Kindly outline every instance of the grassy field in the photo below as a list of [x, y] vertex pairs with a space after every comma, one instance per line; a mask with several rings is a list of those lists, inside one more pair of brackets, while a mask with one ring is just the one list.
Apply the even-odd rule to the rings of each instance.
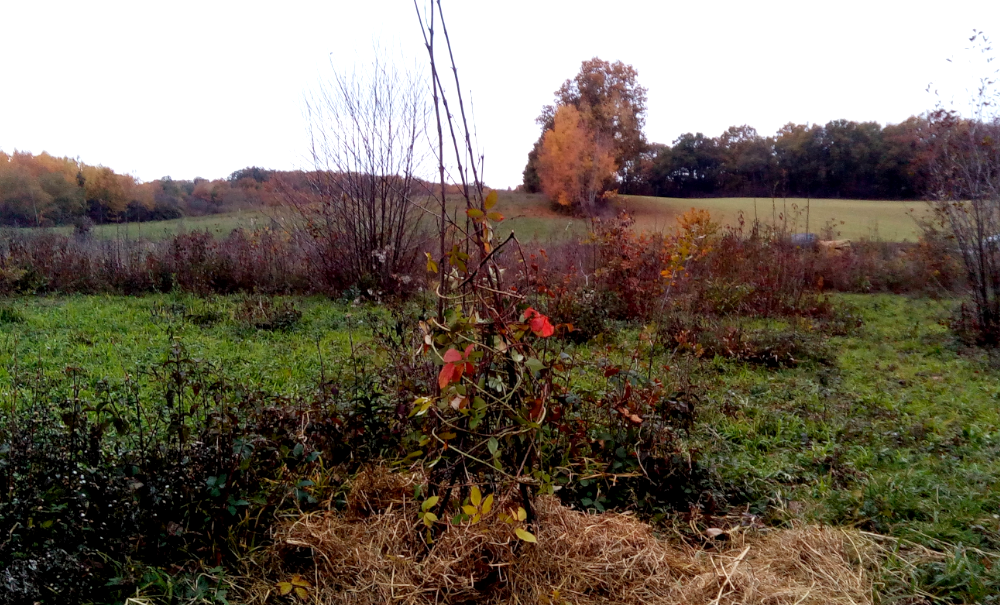
[[737, 225], [741, 211], [748, 225], [756, 218], [765, 224], [780, 226], [791, 232], [811, 232], [821, 234], [828, 230], [836, 238], [896, 241], [916, 241], [920, 232], [912, 215], [923, 216], [927, 209], [925, 202], [882, 201], [786, 198], [721, 198], [689, 199], [628, 196], [625, 205], [634, 209], [639, 227], [650, 229], [659, 229], [672, 222], [672, 218], [692, 207], [709, 210], [718, 221], [725, 225]]
[[[618, 205], [633, 216], [637, 230], [658, 231], [673, 229], [677, 216], [691, 208], [707, 209], [722, 225], [737, 226], [740, 212], [748, 224], [756, 217], [764, 224], [775, 224], [792, 232], [811, 232], [845, 239], [879, 239], [887, 241], [915, 241], [920, 233], [912, 215], [923, 216], [927, 209], [925, 202], [914, 202], [784, 198], [716, 198], [692, 199], [622, 196]], [[543, 195], [501, 191], [497, 209], [506, 217], [497, 230], [502, 238], [513, 230], [522, 241], [537, 240], [547, 241], [586, 236], [590, 228], [590, 220], [556, 212]], [[280, 210], [267, 209], [140, 223], [98, 225], [92, 228], [93, 236], [102, 239], [125, 238], [159, 240], [180, 232], [199, 230], [222, 236], [237, 228], [252, 229], [273, 224], [271, 219], [282, 216]], [[56, 232], [70, 234], [73, 228], [66, 226], [52, 229]]]
[[[915, 590], [928, 591], [950, 602], [980, 602], [1000, 586], [1000, 508], [1000, 364], [986, 353], [961, 346], [941, 321], [953, 311], [954, 302], [889, 295], [838, 295], [833, 302], [862, 320], [859, 327], [842, 336], [819, 336], [817, 354], [800, 363], [777, 369], [728, 359], [681, 355], [665, 360], [663, 379], [671, 381], [681, 372], [699, 395], [694, 423], [684, 434], [682, 447], [703, 472], [694, 492], [702, 505], [706, 494], [717, 494], [726, 508], [699, 524], [723, 523], [726, 517], [772, 527], [795, 526], [808, 522], [854, 527], [922, 545], [943, 554], [930, 566], [906, 568]], [[231, 383], [276, 394], [293, 395], [314, 392], [321, 382], [356, 371], [356, 362], [367, 368], [385, 367], [368, 328], [383, 310], [320, 298], [287, 298], [303, 315], [285, 330], [260, 329], [240, 315], [246, 297], [197, 298], [181, 294], [138, 297], [75, 296], [13, 298], [0, 303], [0, 401], [15, 374], [36, 381], [59, 379], [75, 366], [85, 398], [103, 382], [114, 385], [151, 371], [177, 352], [208, 364]], [[612, 354], [625, 364], [640, 347], [637, 325], [619, 324], [604, 344], [562, 345], [570, 359], [591, 360]], [[811, 328], [783, 320], [753, 320], [743, 326], [783, 333]], [[598, 363], [575, 379], [581, 389], [607, 376]], [[680, 510], [672, 518], [682, 529], [696, 524]], [[151, 391], [141, 400], [158, 402], [157, 392]]]
[[802, 518], [856, 526], [933, 545], [936, 540], [1000, 549], [1000, 408], [1000, 372], [985, 354], [960, 347], [940, 321], [951, 309], [940, 302], [885, 295], [853, 295], [839, 297], [840, 302], [854, 306], [866, 323], [858, 334], [830, 339], [834, 354], [832, 363], [801, 366], [777, 371], [762, 371], [715, 360], [712, 405], [701, 419], [703, 446], [728, 482], [744, 483], [748, 493], [758, 495], [758, 510], [789, 519]]
[[57, 375], [67, 367], [79, 367], [90, 381], [101, 379], [121, 380], [127, 374], [133, 375], [166, 360], [176, 342], [183, 346], [188, 356], [214, 364], [235, 381], [269, 392], [291, 394], [317, 386], [323, 361], [329, 370], [349, 356], [352, 331], [362, 331], [364, 318], [359, 310], [318, 298], [295, 298], [295, 304], [303, 316], [290, 331], [257, 329], [240, 318], [240, 297], [202, 299], [181, 295], [135, 297], [77, 297], [27, 298], [6, 302], [0, 322], [0, 383], [10, 382], [12, 372], [36, 372]]
[[[182, 232], [207, 231], [222, 237], [237, 228], [253, 229], [269, 225], [274, 212], [257, 210], [244, 210], [236, 212], [149, 222], [94, 225], [91, 230], [92, 236], [101, 239], [117, 239], [121, 238], [134, 239], [160, 240]], [[74, 229], [70, 226], [62, 226], [51, 229], [56, 233], [71, 234]]]
[[[857, 526], [933, 545], [937, 540], [1000, 550], [1000, 370], [985, 355], [960, 348], [938, 320], [948, 314], [951, 304], [889, 295], [848, 295], [835, 300], [855, 308], [865, 322], [857, 334], [829, 339], [832, 353], [828, 363], [807, 363], [780, 371], [721, 359], [698, 359], [688, 371], [705, 392], [690, 445], [724, 490], [744, 497], [749, 511], [778, 523], [802, 519]], [[236, 382], [275, 393], [296, 394], [317, 387], [321, 373], [349, 372], [352, 347], [362, 357], [370, 354], [366, 309], [318, 298], [293, 299], [303, 318], [288, 330], [259, 330], [239, 320], [240, 297], [204, 299], [166, 295], [141, 297], [65, 297], [12, 299], [4, 303], [0, 326], [0, 383], [9, 382], [13, 372], [58, 376], [69, 366], [80, 367], [85, 384], [137, 374], [165, 360], [177, 343], [191, 356], [212, 364]], [[621, 350], [629, 352], [634, 330], [619, 329]], [[568, 349], [573, 355], [591, 356], [585, 345]]]
[[[737, 226], [740, 212], [748, 225], [756, 216], [762, 223], [782, 227], [790, 232], [813, 232], [825, 236], [824, 230], [835, 238], [858, 239], [879, 239], [889, 241], [915, 241], [919, 235], [919, 228], [911, 215], [922, 216], [927, 208], [924, 202], [908, 202], [822, 199], [718, 198], [691, 199], [623, 196], [620, 206], [632, 215], [637, 229], [649, 231], [672, 230], [678, 216], [691, 208], [708, 210], [717, 221], [724, 225]], [[589, 220], [557, 214], [542, 195], [501, 193], [499, 207], [508, 218], [503, 227], [530, 238], [549, 239], [568, 234], [582, 235], [588, 231]]]

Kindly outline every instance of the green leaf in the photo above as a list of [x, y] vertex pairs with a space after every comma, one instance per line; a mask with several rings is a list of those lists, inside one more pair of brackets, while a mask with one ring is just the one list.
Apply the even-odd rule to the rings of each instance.
[[535, 374], [539, 372], [544, 368], [544, 364], [536, 358], [533, 357], [528, 359], [525, 365]]
[[490, 437], [487, 443], [487, 447], [491, 455], [494, 456], [497, 454], [499, 444], [496, 438]]
[[537, 543], [537, 539], [533, 534], [521, 528], [515, 529], [515, 535], [523, 541], [531, 543]]
[[484, 212], [478, 209], [469, 209], [465, 212], [470, 218], [475, 219], [479, 219], [484, 216]]

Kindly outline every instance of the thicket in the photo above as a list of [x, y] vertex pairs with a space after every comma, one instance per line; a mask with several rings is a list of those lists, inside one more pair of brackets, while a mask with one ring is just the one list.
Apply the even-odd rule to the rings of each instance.
[[0, 603], [61, 602], [120, 602], [137, 591], [168, 600], [197, 598], [226, 603], [222, 569], [236, 570], [240, 557], [266, 537], [277, 510], [307, 510], [338, 493], [337, 476], [365, 462], [395, 455], [399, 448], [398, 410], [370, 375], [356, 374], [340, 381], [320, 383], [313, 397], [291, 398], [257, 392], [230, 382], [223, 370], [191, 357], [180, 343], [174, 341], [163, 362], [121, 381], [92, 378], [69, 366], [62, 378], [12, 368], [13, 381], [0, 392], [0, 532]]

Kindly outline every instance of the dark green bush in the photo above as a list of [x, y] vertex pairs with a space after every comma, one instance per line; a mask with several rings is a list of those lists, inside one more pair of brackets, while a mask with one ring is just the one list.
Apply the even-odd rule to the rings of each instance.
[[[178, 569], [197, 561], [211, 566], [240, 557], [239, 542], [254, 543], [266, 537], [274, 513], [282, 506], [308, 508], [335, 496], [337, 481], [320, 488], [313, 483], [317, 473], [399, 453], [399, 436], [388, 428], [399, 416], [371, 379], [338, 385], [328, 384], [311, 400], [298, 400], [262, 395], [229, 383], [210, 365], [192, 359], [176, 344], [165, 362], [134, 380], [88, 383], [71, 367], [63, 379], [19, 375], [0, 406], [0, 542], [0, 587], [8, 586], [6, 602], [64, 603], [83, 599], [110, 603], [132, 593], [143, 578], [128, 573], [126, 562]], [[152, 401], [139, 393], [156, 393]]]

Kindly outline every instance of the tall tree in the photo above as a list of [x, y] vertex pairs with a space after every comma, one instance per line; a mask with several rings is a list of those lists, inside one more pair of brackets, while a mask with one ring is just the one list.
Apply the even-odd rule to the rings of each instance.
[[615, 165], [610, 151], [589, 128], [583, 115], [572, 105], [562, 105], [553, 116], [553, 128], [544, 134], [538, 156], [538, 172], [542, 189], [553, 202], [561, 206], [578, 208], [590, 213], [594, 211], [607, 182], [613, 178]]
[[[612, 63], [596, 58], [582, 62], [580, 71], [573, 79], [567, 80], [555, 93], [555, 104], [544, 107], [537, 121], [544, 128], [539, 140], [552, 128], [558, 108], [562, 106], [572, 106], [580, 113], [588, 128], [599, 142], [610, 150], [614, 161], [618, 188], [627, 193], [640, 176], [640, 160], [649, 147], [644, 134], [647, 89], [639, 85], [637, 71], [631, 66], [618, 61]], [[533, 165], [538, 159], [530, 155], [525, 171], [525, 188], [531, 190], [534, 184], [527, 180], [537, 168]]]

